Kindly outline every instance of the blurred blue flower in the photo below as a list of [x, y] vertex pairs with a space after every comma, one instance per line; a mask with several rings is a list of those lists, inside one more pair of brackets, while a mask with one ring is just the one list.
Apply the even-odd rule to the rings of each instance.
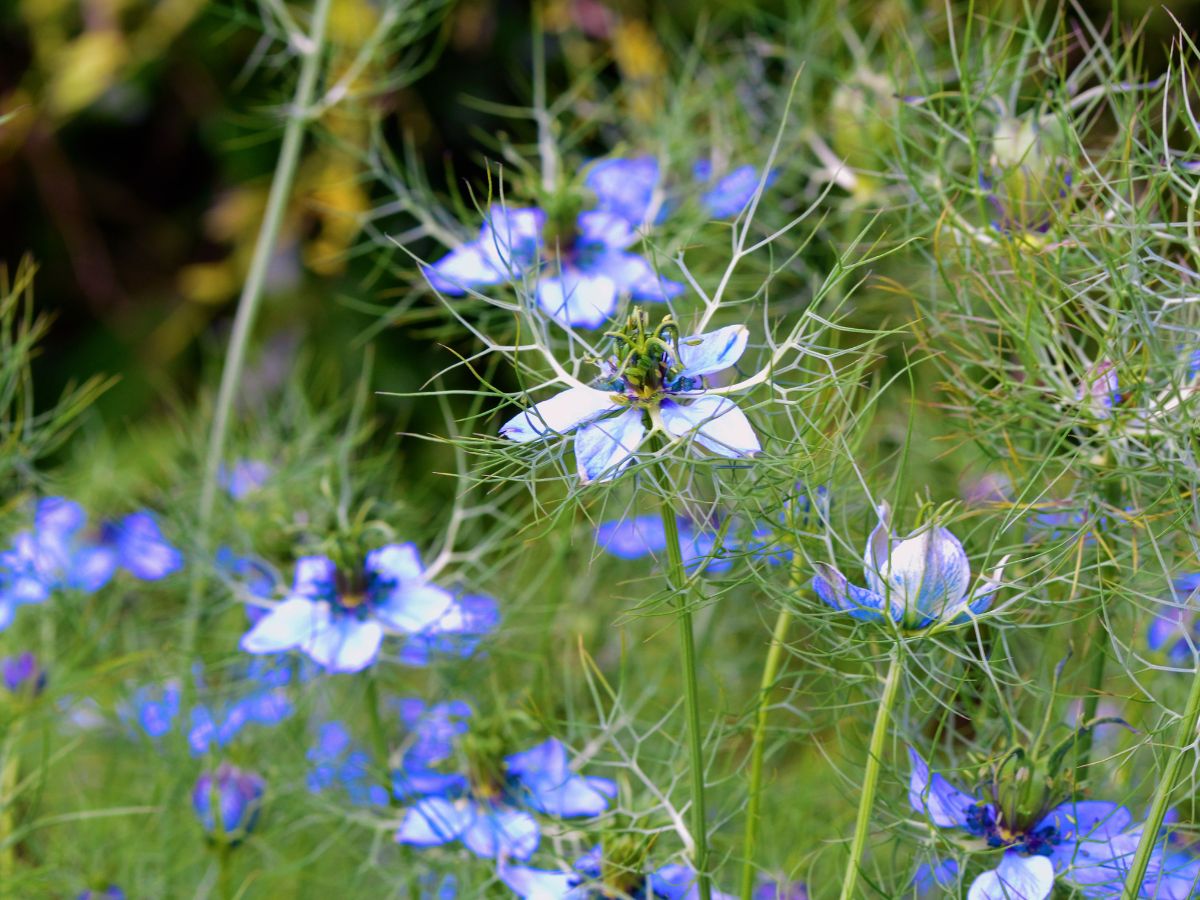
[[770, 880], [758, 883], [752, 895], [752, 900], [810, 900], [806, 885], [802, 882], [791, 882], [784, 880]]
[[430, 283], [439, 293], [459, 297], [471, 289], [535, 278], [538, 306], [558, 323], [572, 327], [595, 328], [605, 323], [617, 308], [619, 298], [624, 295], [638, 302], [664, 302], [682, 293], [683, 285], [659, 276], [644, 257], [627, 250], [638, 238], [635, 224], [620, 215], [595, 209], [578, 214], [572, 231], [550, 240], [544, 236], [548, 216], [541, 209], [490, 207], [479, 237], [423, 269]]
[[114, 885], [110, 885], [102, 890], [86, 890], [78, 895], [77, 900], [126, 900], [126, 895], [121, 889]]
[[[645, 515], [601, 523], [596, 530], [596, 542], [601, 549], [621, 559], [631, 560], [652, 556], [657, 557], [666, 552], [666, 536], [660, 515]], [[697, 529], [690, 520], [679, 516], [677, 520], [684, 564], [690, 573], [702, 567], [707, 574], [718, 574], [732, 567], [732, 560], [719, 555], [713, 556], [716, 535]]]
[[0, 660], [0, 682], [9, 693], [31, 696], [40, 694], [46, 684], [46, 673], [38, 664], [34, 655], [27, 651], [15, 657]]
[[235, 843], [252, 831], [257, 822], [265, 789], [265, 783], [261, 777], [228, 764], [222, 764], [215, 773], [205, 772], [196, 781], [192, 795], [193, 808], [203, 827], [211, 835], [226, 842]]
[[417, 745], [409, 750], [396, 777], [398, 795], [421, 795], [405, 811], [395, 839], [400, 843], [426, 847], [460, 841], [476, 855], [487, 858], [508, 857], [526, 861], [536, 850], [540, 836], [539, 824], [530, 811], [561, 818], [598, 816], [616, 795], [616, 783], [604, 778], [581, 776], [571, 771], [566, 747], [553, 737], [530, 749], [495, 760], [474, 760], [467, 774], [437, 772], [435, 766], [446, 759], [461, 726], [450, 710], [435, 711], [427, 720], [432, 724]]
[[869, 537], [864, 557], [865, 588], [850, 584], [841, 572], [829, 565], [819, 563], [812, 584], [817, 595], [830, 606], [863, 620], [879, 620], [887, 617], [905, 629], [918, 630], [937, 624], [953, 624], [967, 620], [987, 609], [1000, 583], [1005, 560], [972, 591], [968, 593], [970, 574], [969, 563], [961, 542], [946, 529], [931, 523], [906, 537], [898, 539], [891, 536], [888, 505], [882, 504], [879, 510], [879, 524]]
[[174, 728], [174, 722], [180, 711], [181, 695], [180, 684], [176, 681], [170, 681], [160, 687], [143, 686], [136, 690], [130, 703], [118, 707], [118, 711], [124, 721], [134, 723], [147, 735], [153, 739], [162, 738]]
[[500, 620], [499, 605], [495, 599], [487, 596], [469, 594], [456, 596], [454, 605], [438, 623], [437, 628], [419, 632], [408, 637], [399, 651], [398, 658], [403, 664], [420, 667], [428, 665], [435, 655], [466, 658], [474, 655], [483, 639], [495, 630]]
[[[698, 160], [693, 167], [693, 179], [704, 187], [700, 200], [702, 208], [713, 218], [729, 218], [741, 214], [758, 190], [760, 181], [759, 171], [753, 165], [743, 165], [714, 180], [713, 164], [708, 160]], [[764, 183], [764, 190], [776, 180], [777, 173], [773, 170], [767, 173]]]
[[9, 627], [19, 606], [44, 602], [56, 590], [96, 591], [108, 583], [117, 567], [117, 560], [111, 548], [84, 539], [86, 514], [78, 503], [58, 497], [48, 497], [37, 502], [33, 529], [17, 533], [10, 549], [0, 552], [0, 632]]
[[357, 672], [371, 665], [377, 658], [386, 628], [405, 635], [454, 633], [465, 621], [451, 593], [428, 583], [414, 544], [390, 544], [368, 553], [361, 572], [339, 572], [329, 557], [309, 556], [297, 560], [294, 584], [289, 594], [243, 636], [240, 645], [246, 652], [259, 654], [298, 649], [330, 672]]
[[[1099, 801], [1069, 801], [1052, 808], [1030, 827], [1006, 823], [998, 807], [956, 788], [940, 774], [932, 774], [923, 758], [910, 746], [911, 773], [909, 791], [910, 806], [940, 828], [959, 829], [1004, 853], [996, 867], [975, 877], [967, 895], [972, 900], [1043, 900], [1051, 894], [1057, 877], [1089, 897], [1117, 896], [1140, 838], [1141, 826], [1133, 826], [1130, 811], [1114, 803]], [[1158, 848], [1151, 872], [1161, 872], [1162, 853]]]
[[388, 791], [372, 777], [370, 755], [355, 745], [346, 727], [340, 722], [330, 721], [320, 727], [316, 744], [307, 751], [307, 758], [312, 765], [306, 779], [309, 790], [314, 793], [321, 793], [336, 787], [343, 790], [353, 805], [387, 806], [389, 802]]
[[239, 459], [231, 467], [221, 466], [218, 473], [218, 483], [234, 500], [241, 500], [262, 488], [274, 472], [274, 467], [263, 461], [257, 460]]
[[646, 223], [660, 179], [660, 169], [657, 160], [649, 155], [635, 158], [612, 158], [597, 163], [590, 168], [585, 179], [585, 186], [595, 194], [597, 199], [596, 210], [618, 216], [638, 228]]
[[181, 552], [166, 540], [153, 513], [141, 510], [125, 517], [118, 522], [106, 523], [101, 530], [104, 543], [111, 547], [116, 556], [117, 564], [141, 580], [153, 581], [162, 579], [182, 568], [184, 560]]
[[[621, 885], [606, 885], [604, 881], [605, 869], [602, 849], [598, 846], [581, 857], [568, 870], [546, 870], [510, 864], [502, 858], [498, 867], [498, 876], [517, 896], [526, 900], [584, 900], [614, 896], [626, 897], [630, 900], [697, 900], [700, 896], [693, 868], [683, 864], [668, 864], [646, 874], [620, 871]], [[800, 886], [802, 893], [764, 894], [760, 897], [790, 900], [807, 898], [807, 892]], [[734, 900], [733, 895], [714, 890], [711, 895], [714, 900]], [[757, 892], [754, 900], [761, 900]]]
[[[266, 560], [253, 555], [239, 556], [229, 547], [223, 546], [216, 551], [215, 565], [218, 572], [231, 586], [257, 599], [272, 600], [282, 589], [283, 581], [278, 571]], [[268, 608], [246, 602], [245, 607], [247, 616], [251, 624], [255, 624], [268, 613]]]
[[947, 858], [935, 864], [924, 863], [919, 866], [914, 876], [912, 884], [918, 896], [922, 898], [943, 896], [957, 885], [959, 873], [959, 866], [956, 860], [952, 858]]
[[1193, 647], [1200, 646], [1200, 631], [1197, 627], [1197, 613], [1200, 609], [1195, 603], [1200, 589], [1200, 572], [1182, 574], [1171, 581], [1173, 594], [1170, 603], [1162, 603], [1148, 630], [1147, 643], [1151, 650], [1164, 652], [1171, 662], [1178, 664], [1189, 662], [1193, 654]]
[[635, 340], [646, 342], [645, 353], [637, 348], [603, 363], [603, 389], [583, 386], [570, 388], [513, 417], [500, 428], [500, 435], [519, 443], [545, 440], [579, 429], [574, 441], [578, 474], [582, 482], [605, 481], [616, 477], [631, 461], [647, 435], [645, 419], [648, 414], [655, 427], [675, 439], [690, 438], [694, 445], [726, 458], [752, 457], [762, 449], [752, 426], [737, 404], [723, 396], [706, 394], [706, 378], [733, 366], [745, 350], [749, 334], [745, 326], [735, 325], [673, 341], [647, 335], [645, 317], [637, 319]]

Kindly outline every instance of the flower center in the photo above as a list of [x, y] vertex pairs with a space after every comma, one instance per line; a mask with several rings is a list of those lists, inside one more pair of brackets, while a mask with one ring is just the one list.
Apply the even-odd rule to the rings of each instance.
[[648, 313], [636, 306], [621, 330], [605, 333], [616, 343], [615, 352], [610, 364], [612, 377], [605, 383], [615, 390], [622, 392], [627, 403], [648, 408], [659, 404], [663, 394], [694, 389], [695, 380], [681, 375], [683, 368], [679, 363], [679, 331], [671, 316], [665, 316], [657, 327], [651, 327]]

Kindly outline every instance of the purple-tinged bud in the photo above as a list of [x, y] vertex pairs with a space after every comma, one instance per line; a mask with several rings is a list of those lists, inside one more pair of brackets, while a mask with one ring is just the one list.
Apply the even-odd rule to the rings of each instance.
[[206, 831], [215, 838], [235, 844], [253, 829], [257, 821], [266, 782], [259, 776], [225, 763], [218, 768], [215, 774], [207, 772], [201, 774], [195, 785], [192, 798], [195, 811]]
[[25, 652], [18, 656], [0, 661], [0, 679], [8, 693], [35, 696], [43, 691], [46, 681], [46, 673], [39, 667], [33, 653]]

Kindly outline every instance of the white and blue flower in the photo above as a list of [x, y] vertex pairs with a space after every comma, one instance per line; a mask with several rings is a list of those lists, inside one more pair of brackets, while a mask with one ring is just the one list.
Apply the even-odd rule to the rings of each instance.
[[969, 592], [970, 570], [966, 553], [957, 538], [943, 527], [930, 523], [904, 538], [895, 538], [890, 534], [889, 509], [885, 503], [879, 507], [879, 524], [869, 537], [864, 557], [865, 588], [849, 583], [843, 574], [831, 565], [819, 564], [812, 584], [817, 596], [834, 608], [863, 620], [889, 619], [905, 630], [924, 629], [936, 624], [955, 625], [987, 610], [1000, 583], [1005, 560], [973, 590]]
[[750, 421], [733, 400], [707, 392], [707, 378], [736, 364], [747, 346], [748, 330], [742, 325], [727, 326], [713, 332], [674, 339], [665, 328], [651, 335], [644, 312], [635, 311], [630, 320], [632, 334], [616, 356], [603, 364], [603, 375], [597, 387], [574, 386], [513, 417], [500, 428], [501, 435], [517, 443], [544, 441], [573, 432], [578, 474], [583, 483], [613, 479], [631, 463], [647, 436], [658, 431], [671, 440], [687, 440], [692, 446], [726, 458], [748, 458], [762, 450]]
[[[630, 871], [622, 864], [605, 867], [602, 847], [598, 846], [581, 856], [570, 869], [547, 870], [511, 864], [502, 859], [497, 871], [501, 881], [523, 900], [599, 900], [606, 897], [624, 897], [630, 900], [698, 900], [700, 895], [694, 870], [688, 865], [676, 863], [665, 865], [648, 872]], [[756, 893], [755, 900], [761, 897], [783, 900], [808, 897], [802, 886], [799, 893]], [[713, 900], [733, 900], [733, 895], [714, 890], [711, 894]], [[605, 874], [619, 878], [620, 884], [605, 883]]]

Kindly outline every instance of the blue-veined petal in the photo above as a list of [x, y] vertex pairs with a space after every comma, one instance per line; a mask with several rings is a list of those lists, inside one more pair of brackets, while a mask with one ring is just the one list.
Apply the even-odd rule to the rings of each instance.
[[468, 826], [473, 816], [473, 810], [467, 808], [465, 804], [457, 804], [442, 797], [428, 797], [422, 799], [406, 811], [395, 836], [396, 842], [424, 847], [441, 845], [457, 840]]
[[434, 263], [423, 266], [422, 270], [431, 286], [440, 293], [447, 296], [462, 296], [470, 289], [498, 284], [508, 280], [509, 276], [494, 266], [480, 243], [476, 241], [458, 247]]
[[510, 208], [494, 205], [489, 210], [477, 244], [490, 266], [511, 279], [520, 277], [524, 271], [534, 264], [541, 253], [542, 237], [546, 221], [546, 214], [538, 208]]
[[695, 442], [718, 455], [730, 458], [750, 457], [761, 451], [761, 445], [747, 417], [733, 401], [723, 397], [708, 395], [697, 398], [686, 405], [665, 399], [661, 405], [662, 421], [667, 431], [675, 437], [683, 437], [691, 433]]
[[361, 671], [373, 663], [378, 655], [383, 636], [382, 626], [374, 620], [361, 620], [349, 615], [333, 617], [327, 627], [317, 633], [303, 648], [313, 660], [331, 672], [350, 673]]
[[315, 600], [328, 600], [337, 597], [336, 567], [330, 559], [324, 556], [314, 555], [299, 558], [296, 562], [293, 586], [289, 595]]
[[575, 442], [578, 475], [584, 483], [609, 480], [615, 477], [631, 462], [645, 435], [642, 410], [631, 407], [617, 416], [590, 423], [578, 433]]
[[910, 804], [915, 811], [928, 815], [931, 821], [939, 827], [954, 827], [969, 828], [971, 810], [980, 805], [978, 799], [954, 787], [940, 774], [931, 775], [928, 765], [916, 750], [908, 747], [912, 769], [908, 796]]
[[585, 179], [585, 185], [597, 195], [597, 209], [620, 216], [635, 226], [640, 225], [645, 221], [660, 177], [659, 165], [655, 158], [647, 156], [632, 158], [621, 158], [606, 160], [598, 163], [590, 169]]
[[854, 618], [867, 621], [882, 620], [885, 616], [885, 604], [884, 599], [870, 591], [849, 583], [839, 570], [825, 564], [816, 564], [817, 573], [812, 580], [812, 588], [819, 598], [835, 609], [847, 612]]
[[303, 597], [292, 597], [280, 603], [262, 618], [241, 638], [240, 648], [249, 653], [274, 653], [305, 646], [318, 634], [329, 626], [329, 613], [327, 604], [313, 602]]
[[572, 265], [565, 265], [559, 274], [543, 277], [537, 284], [537, 297], [540, 308], [557, 322], [565, 326], [583, 328], [598, 328], [606, 322], [616, 310], [618, 293], [616, 284], [611, 278], [601, 272], [586, 272]]
[[447, 591], [432, 585], [410, 584], [396, 587], [375, 598], [374, 615], [387, 627], [410, 634], [415, 634], [436, 626], [453, 606], [453, 596]]
[[540, 439], [549, 435], [566, 433], [605, 414], [618, 408], [612, 394], [588, 387], [573, 387], [559, 393], [512, 418], [499, 429], [501, 435], [518, 443], [524, 443]]
[[1010, 851], [1005, 853], [999, 866], [994, 870], [981, 874], [972, 884], [968, 892], [968, 900], [1045, 900], [1053, 890], [1054, 876], [1053, 865], [1047, 857], [1041, 856], [1024, 857]]
[[465, 846], [478, 856], [486, 858], [508, 857], [524, 861], [529, 859], [536, 850], [540, 839], [540, 829], [535, 819], [528, 813], [505, 807], [491, 807], [473, 803], [474, 814], [462, 832], [462, 840]]
[[693, 378], [711, 374], [729, 368], [735, 364], [745, 351], [750, 331], [743, 325], [730, 325], [708, 333], [681, 338], [679, 342], [679, 363], [683, 366], [682, 375]]
[[1056, 807], [1036, 826], [1035, 831], [1051, 826], [1062, 840], [1106, 839], [1126, 830], [1132, 824], [1132, 816], [1128, 809], [1115, 803], [1104, 801], [1083, 801], [1067, 801]]
[[881, 592], [896, 611], [901, 611], [911, 621], [930, 618], [938, 620], [949, 608], [957, 615], [959, 603], [964, 599], [969, 583], [969, 563], [961, 544], [947, 529], [936, 526], [926, 526], [920, 532], [891, 544], [886, 560], [876, 573], [882, 585]]
[[509, 865], [503, 857], [499, 862], [497, 873], [501, 881], [522, 900], [566, 900], [579, 880], [579, 876], [575, 873], [537, 869], [529, 867]]
[[548, 815], [561, 817], [594, 816], [603, 813], [616, 793], [616, 784], [608, 779], [582, 777], [571, 770], [565, 745], [553, 737], [530, 749], [510, 756], [505, 759], [508, 774], [517, 780], [522, 788], [521, 799], [530, 808]]

